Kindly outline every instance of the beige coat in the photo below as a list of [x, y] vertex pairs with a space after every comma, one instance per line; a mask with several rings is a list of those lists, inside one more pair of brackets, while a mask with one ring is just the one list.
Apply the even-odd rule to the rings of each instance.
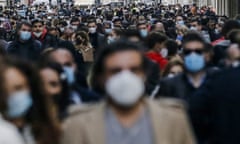
[[84, 62], [93, 62], [94, 60], [94, 49], [91, 45], [90, 43], [89, 46], [82, 46], [84, 45], [75, 46], [77, 51], [82, 54]]
[[[183, 106], [174, 100], [163, 100], [158, 102], [149, 100], [146, 100], [146, 105], [149, 110], [152, 124], [153, 126], [154, 139], [155, 143], [153, 144], [195, 144], [194, 138], [185, 113]], [[65, 122], [63, 127], [64, 131], [62, 140], [62, 144], [105, 144], [105, 137], [104, 114], [106, 106], [105, 102], [97, 105], [85, 108], [81, 108], [77, 113], [75, 108], [75, 113], [70, 116]]]

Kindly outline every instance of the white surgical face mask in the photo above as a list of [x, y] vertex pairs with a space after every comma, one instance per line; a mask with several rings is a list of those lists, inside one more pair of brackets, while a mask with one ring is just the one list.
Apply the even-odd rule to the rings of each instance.
[[74, 31], [75, 31], [79, 28], [75, 25], [73, 25], [71, 26]]
[[163, 58], [167, 58], [168, 54], [168, 49], [166, 48], [162, 48], [160, 52], [160, 53]]
[[42, 34], [42, 32], [33, 32], [33, 33], [38, 39]]
[[175, 75], [171, 73], [166, 76], [169, 78], [173, 78]]
[[63, 32], [64, 32], [65, 28], [60, 28], [60, 31]]
[[215, 29], [215, 34], [219, 34], [221, 32], [217, 29]]
[[145, 91], [145, 89], [144, 80], [140, 77], [129, 71], [123, 71], [111, 77], [106, 83], [105, 88], [106, 86], [106, 91], [107, 93], [115, 103], [119, 104], [119, 105], [128, 107], [129, 106], [133, 106], [143, 95]]
[[197, 31], [197, 27], [192, 27], [194, 26], [190, 27], [190, 30], [195, 31]]
[[96, 33], [96, 28], [89, 28], [89, 33], [93, 34]]

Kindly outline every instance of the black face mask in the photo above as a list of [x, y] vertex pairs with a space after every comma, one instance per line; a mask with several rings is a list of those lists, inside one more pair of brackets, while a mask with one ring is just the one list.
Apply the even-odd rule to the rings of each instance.
[[58, 94], [51, 95], [52, 99], [54, 103], [54, 104], [58, 105], [60, 101], [61, 95], [60, 93]]
[[78, 45], [79, 45], [83, 43], [84, 41], [82, 39], [78, 39], [75, 41], [77, 46]]

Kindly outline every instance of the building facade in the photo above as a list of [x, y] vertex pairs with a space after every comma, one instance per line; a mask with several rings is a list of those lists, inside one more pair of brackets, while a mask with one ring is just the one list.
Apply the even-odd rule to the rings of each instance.
[[225, 16], [233, 17], [239, 13], [240, 13], [240, 0], [163, 0], [161, 1], [165, 4], [174, 4], [179, 3], [183, 5], [186, 4], [192, 4], [194, 3], [198, 5], [199, 7], [207, 5], [208, 6], [213, 6], [215, 8], [218, 15], [227, 15]]
[[79, 5], [86, 6], [95, 4], [95, 0], [74, 0], [75, 4], [75, 5]]
[[239, 15], [240, 9], [240, 0], [212, 0], [211, 3], [216, 9], [217, 14], [220, 15], [225, 15], [231, 17], [233, 17], [237, 15], [238, 13]]

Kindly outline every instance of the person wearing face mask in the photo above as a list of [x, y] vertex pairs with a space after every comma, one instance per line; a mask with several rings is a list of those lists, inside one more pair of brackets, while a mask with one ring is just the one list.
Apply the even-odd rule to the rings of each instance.
[[[63, 131], [62, 144], [77, 144], [81, 143], [88, 144], [118, 144], [122, 143], [137, 144], [160, 144], [165, 142], [169, 144], [195, 144], [194, 139], [186, 117], [180, 103], [174, 100], [151, 101], [145, 98], [145, 88], [146, 66], [144, 60], [144, 54], [139, 51], [140, 47], [139, 46], [125, 40], [126, 41], [120, 41], [107, 46], [100, 54], [93, 68], [92, 85], [94, 90], [99, 91], [104, 91], [105, 95], [105, 102], [87, 107], [79, 107], [77, 115], [71, 116], [65, 122]], [[175, 108], [172, 106], [180, 106], [181, 108]]]
[[44, 25], [44, 21], [43, 21], [40, 19], [36, 19], [32, 21], [33, 29], [33, 37], [38, 40], [42, 43], [43, 43], [46, 37], [47, 33], [47, 29], [45, 29]]
[[82, 55], [83, 61], [86, 62], [93, 62], [94, 60], [94, 54], [93, 56], [94, 50], [90, 43], [89, 39], [88, 34], [83, 31], [81, 31], [77, 32], [77, 33], [73, 35], [73, 39], [75, 46], [77, 52]]
[[[184, 36], [183, 41], [183, 58], [185, 71], [181, 74], [170, 79], [166, 79], [161, 81], [160, 84], [160, 89], [158, 94], [159, 96], [163, 95], [167, 97], [171, 97], [178, 98], [182, 99], [188, 103], [191, 98], [191, 96], [199, 90], [204, 87], [211, 78], [217, 71], [207, 67], [208, 58], [206, 57], [207, 55], [206, 43], [203, 37], [197, 33], [193, 32], [191, 32]], [[201, 128], [201, 124], [199, 127], [200, 129], [196, 134], [200, 143], [205, 141], [204, 140], [207, 132], [204, 128]]]
[[51, 106], [54, 111], [54, 116], [57, 117], [59, 122], [61, 122], [68, 116], [67, 109], [70, 104], [69, 97], [70, 96], [69, 94], [70, 90], [67, 83], [67, 78], [65, 74], [63, 69], [60, 64], [52, 62], [48, 62], [40, 61], [38, 64], [38, 68], [46, 93], [50, 98]]
[[207, 43], [211, 43], [210, 34], [209, 36], [208, 30], [207, 32], [204, 28], [203, 21], [197, 20], [199, 19], [194, 19], [191, 21], [191, 25], [190, 30], [197, 32], [198, 32], [202, 35], [204, 39]]
[[31, 34], [32, 30], [32, 26], [30, 23], [26, 22], [21, 22], [17, 27], [17, 36], [15, 40], [9, 43], [11, 44], [8, 45], [7, 52], [8, 54], [16, 56], [20, 58], [33, 61], [37, 61], [40, 56], [40, 54], [42, 50], [42, 46], [40, 42], [36, 40], [33, 39]]
[[185, 24], [183, 17], [181, 15], [177, 15], [179, 16], [176, 16], [176, 25], [179, 26], [184, 26]]
[[110, 44], [118, 40], [119, 39], [120, 39], [122, 32], [122, 30], [120, 29], [113, 29], [111, 33], [108, 34], [107, 39], [107, 44]]
[[41, 59], [42, 60], [48, 62], [52, 62], [57, 63], [61, 65], [65, 75], [69, 90], [70, 90], [68, 98], [68, 103], [73, 105], [80, 104], [88, 102], [95, 102], [101, 99], [102, 98], [90, 90], [88, 90], [85, 73], [79, 72], [78, 73], [77, 66], [77, 65], [74, 58], [72, 54], [68, 49], [64, 48], [56, 48], [58, 49], [54, 49], [50, 50], [43, 55]]
[[175, 61], [174, 59], [170, 61], [166, 67], [167, 68], [163, 71], [162, 76], [164, 78], [172, 78], [184, 72], [184, 66], [182, 61], [177, 59]]
[[70, 22], [70, 24], [74, 31], [75, 33], [77, 31], [80, 24], [80, 20], [76, 17], [73, 17]]
[[93, 63], [94, 59], [94, 53], [95, 49], [93, 48], [91, 44], [87, 33], [83, 31], [78, 31], [77, 33], [73, 35], [73, 40], [75, 47], [75, 57], [78, 68], [78, 70], [85, 76], [83, 77], [87, 77], [89, 70], [91, 67]]
[[104, 35], [101, 34], [97, 32], [97, 26], [96, 21], [92, 20], [89, 20], [87, 25], [88, 27], [89, 37], [91, 44], [96, 51], [95, 52], [96, 56], [101, 46], [105, 41]]
[[190, 95], [202, 86], [203, 86], [205, 82], [210, 76], [209, 76], [206, 68], [207, 64], [207, 60], [205, 56], [206, 50], [206, 44], [204, 40], [198, 33], [192, 32], [184, 36], [183, 41], [183, 57], [185, 72], [182, 74], [172, 79], [162, 81], [161, 88], [159, 94], [159, 95], [163, 95], [171, 97], [181, 98], [187, 101], [188, 100]]
[[42, 86], [41, 80], [36, 70], [30, 64], [11, 57], [7, 57], [2, 59], [0, 68], [1, 72], [0, 76], [2, 84], [0, 87], [2, 94], [0, 98], [6, 98], [6, 102], [1, 100], [1, 102], [5, 102], [6, 109], [3, 113], [4, 118], [13, 124], [17, 127], [23, 139], [25, 144], [32, 144], [36, 143], [41, 144], [59, 144], [60, 128], [58, 122], [56, 122], [50, 107], [49, 98], [46, 94]]
[[177, 34], [176, 41], [178, 45], [179, 46], [183, 45], [182, 44], [183, 37], [189, 30], [187, 26], [183, 25], [179, 25], [178, 27], [177, 25], [176, 32]]
[[104, 22], [103, 25], [104, 30], [104, 34], [107, 35], [111, 33], [112, 31], [112, 26], [111, 22]]
[[147, 37], [148, 35], [148, 28], [146, 23], [144, 22], [146, 21], [140, 21], [139, 23], [138, 21], [137, 28], [138, 29], [140, 34], [143, 39]]
[[147, 42], [149, 50], [148, 51], [146, 54], [147, 57], [151, 60], [159, 64], [160, 70], [163, 70], [167, 64], [168, 62], [167, 58], [166, 58], [168, 50], [165, 47], [165, 43], [168, 39], [167, 36], [164, 35], [158, 32], [153, 32], [155, 33], [151, 33], [147, 38]]
[[62, 44], [66, 45], [67, 42], [63, 41], [62, 41], [54, 35], [50, 33], [49, 32], [46, 28], [45, 29], [44, 22], [40, 19], [34, 19], [32, 22], [33, 27], [32, 30], [32, 35], [33, 39], [37, 40], [42, 43], [42, 48], [45, 49], [51, 47], [57, 47], [58, 45], [62, 45]]
[[60, 21], [58, 25], [59, 30], [60, 28], [61, 35], [59, 36], [62, 36], [63, 32], [64, 34], [65, 29], [68, 25], [66, 21]]
[[6, 98], [1, 95], [0, 98], [1, 103], [0, 106], [0, 135], [1, 135], [0, 139], [0, 143], [13, 144], [24, 144], [23, 138], [21, 136], [17, 128], [12, 124], [4, 119], [2, 114], [6, 111], [6, 107], [5, 104], [7, 100]]

